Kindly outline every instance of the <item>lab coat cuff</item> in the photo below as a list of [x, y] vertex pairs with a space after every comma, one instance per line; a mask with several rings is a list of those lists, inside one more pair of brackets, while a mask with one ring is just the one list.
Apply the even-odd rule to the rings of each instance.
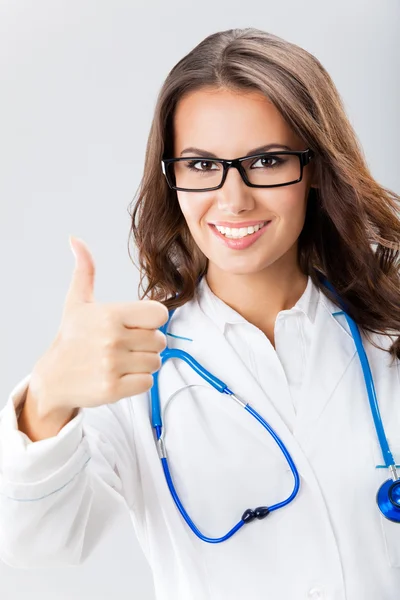
[[56, 436], [33, 442], [27, 435], [18, 429], [18, 416], [31, 376], [31, 372], [17, 384], [12, 391], [5, 406], [0, 414], [0, 469], [2, 476], [2, 488], [7, 480], [9, 483], [27, 485], [43, 482], [61, 472], [65, 469], [75, 471], [89, 455], [88, 445], [83, 433], [83, 410], [79, 409], [78, 414], [62, 428]]

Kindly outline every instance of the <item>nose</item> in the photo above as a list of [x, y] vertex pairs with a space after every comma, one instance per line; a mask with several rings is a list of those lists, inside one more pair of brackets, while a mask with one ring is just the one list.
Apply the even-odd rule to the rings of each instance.
[[251, 188], [245, 184], [239, 172], [236, 168], [229, 168], [224, 184], [220, 189], [216, 191], [218, 208], [222, 213], [234, 215], [239, 214], [245, 211], [251, 211], [254, 207], [254, 199]]

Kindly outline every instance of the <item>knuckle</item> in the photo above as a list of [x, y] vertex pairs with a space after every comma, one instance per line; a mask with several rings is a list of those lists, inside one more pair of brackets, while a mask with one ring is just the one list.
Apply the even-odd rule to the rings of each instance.
[[116, 320], [114, 312], [111, 307], [107, 306], [106, 308], [102, 307], [101, 321], [106, 330], [114, 330], [115, 328], [115, 322]]
[[110, 356], [114, 353], [116, 349], [118, 349], [120, 343], [119, 340], [115, 334], [116, 333], [109, 333], [105, 338], [103, 342], [103, 348], [105, 355]]
[[116, 385], [116, 381], [115, 379], [110, 377], [105, 376], [101, 379], [100, 384], [100, 392], [101, 396], [105, 399], [110, 399], [115, 393]]
[[154, 381], [152, 374], [148, 374], [148, 378], [147, 376], [143, 383], [144, 390], [142, 391], [147, 391], [151, 389], [153, 385]]
[[156, 330], [155, 334], [157, 346], [157, 348], [160, 348], [160, 351], [166, 348], [167, 346], [167, 339], [166, 335], [159, 330]]
[[151, 365], [151, 373], [153, 373], [157, 371], [161, 368], [162, 360], [159, 354], [154, 354], [154, 356], [152, 356]]
[[151, 389], [153, 385], [154, 381], [153, 376], [150, 374], [141, 374], [140, 381], [137, 385], [137, 387], [135, 391], [135, 393], [142, 393], [147, 391]]
[[157, 301], [150, 301], [147, 306], [148, 308], [148, 313], [152, 318], [157, 326], [161, 326], [167, 321], [169, 314], [167, 309], [161, 302]]
[[110, 373], [112, 374], [116, 372], [117, 361], [115, 352], [112, 351], [112, 348], [107, 347], [109, 348], [105, 348], [101, 357], [101, 368], [102, 372], [106, 373]]

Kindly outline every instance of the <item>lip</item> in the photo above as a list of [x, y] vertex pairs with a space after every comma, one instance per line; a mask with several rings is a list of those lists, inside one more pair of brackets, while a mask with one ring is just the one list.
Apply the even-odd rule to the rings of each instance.
[[[213, 224], [209, 223], [209, 226], [214, 235], [226, 246], [232, 249], [241, 250], [247, 248], [256, 242], [265, 232], [273, 221], [269, 221], [255, 233], [246, 236], [242, 238], [226, 238], [223, 234], [219, 232]], [[259, 223], [259, 221], [255, 223]]]
[[222, 221], [210, 222], [207, 224], [212, 225], [216, 225], [225, 227], [236, 228], [247, 227], [257, 225], [264, 222], [269, 221], [266, 219], [261, 219], [259, 220], [255, 220], [243, 222], [226, 222]]

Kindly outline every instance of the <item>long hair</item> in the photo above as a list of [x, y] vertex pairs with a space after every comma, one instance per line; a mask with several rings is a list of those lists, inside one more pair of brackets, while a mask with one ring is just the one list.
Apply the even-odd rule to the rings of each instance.
[[260, 91], [272, 102], [292, 129], [315, 153], [314, 164], [317, 188], [310, 188], [304, 227], [298, 239], [298, 259], [300, 268], [336, 304], [335, 298], [319, 281], [314, 269], [324, 274], [345, 302], [346, 310], [376, 347], [386, 349], [374, 342], [369, 333], [389, 335], [393, 343], [388, 350], [393, 358], [400, 358], [400, 282], [399, 278], [400, 196], [379, 184], [370, 173], [361, 145], [346, 115], [342, 100], [331, 78], [318, 59], [304, 49], [270, 33], [253, 28], [243, 28], [218, 32], [208, 36], [176, 64], [169, 73], [159, 92], [146, 148], [144, 173], [134, 200], [131, 230], [138, 254], [140, 278], [139, 297], [160, 301], [169, 309], [179, 307], [194, 297], [198, 279], [206, 272], [208, 260], [193, 240], [179, 206], [176, 191], [169, 188], [161, 169], [161, 159], [172, 157], [173, 118], [176, 104], [184, 95], [204, 87]]

